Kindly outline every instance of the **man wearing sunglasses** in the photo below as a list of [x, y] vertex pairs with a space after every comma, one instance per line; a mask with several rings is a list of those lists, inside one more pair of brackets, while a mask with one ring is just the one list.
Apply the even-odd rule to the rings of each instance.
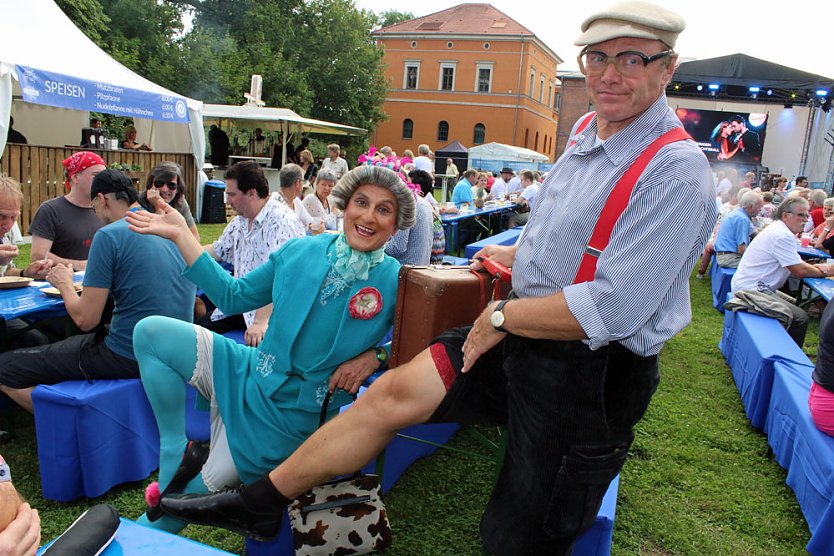
[[[175, 518], [274, 535], [285, 504], [315, 485], [360, 468], [387, 444], [397, 430], [415, 422], [506, 423], [507, 455], [480, 525], [486, 550], [494, 554], [569, 554], [577, 537], [592, 525], [609, 484], [621, 469], [634, 436], [633, 427], [642, 417], [659, 382], [657, 355], [664, 343], [688, 324], [690, 317], [688, 279], [717, 217], [710, 166], [698, 146], [684, 137], [681, 123], [667, 104], [664, 92], [678, 59], [673, 49], [685, 21], [665, 8], [642, 2], [623, 2], [587, 19], [582, 26], [580, 63], [595, 110], [575, 124], [570, 144], [544, 180], [525, 230], [516, 246], [491, 246], [478, 253], [513, 269], [513, 293], [509, 300], [489, 305], [471, 327], [448, 330], [409, 363], [385, 373], [349, 409], [319, 429], [291, 457], [265, 477], [238, 490], [199, 497], [162, 497], [162, 508]], [[650, 161], [638, 170], [617, 216], [604, 221], [601, 215], [611, 190], [644, 151]], [[590, 244], [598, 221], [612, 223], [610, 241]], [[586, 255], [595, 261], [595, 271], [579, 272]], [[661, 137], [678, 139], [652, 151], [647, 148]]]
[[[128, 177], [118, 170], [104, 169], [93, 178], [88, 193], [92, 209], [104, 224], [94, 235], [80, 295], [74, 286], [73, 265], [55, 264], [47, 275], [47, 280], [60, 291], [68, 314], [83, 333], [56, 343], [0, 353], [0, 390], [28, 411], [33, 412], [31, 393], [36, 385], [76, 380], [139, 378], [139, 367], [134, 357], [132, 336], [135, 324], [145, 316], [163, 315], [192, 322], [195, 286], [181, 276], [185, 263], [175, 246], [169, 241], [149, 236], [141, 236], [129, 231], [124, 217], [127, 211], [142, 210], [137, 193]], [[109, 329], [99, 326], [108, 297], [112, 294], [114, 303], [113, 316]]]

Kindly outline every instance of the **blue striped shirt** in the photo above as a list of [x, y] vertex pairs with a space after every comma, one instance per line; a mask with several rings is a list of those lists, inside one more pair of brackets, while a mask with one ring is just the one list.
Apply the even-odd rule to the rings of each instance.
[[548, 174], [541, 188], [531, 217], [520, 239], [513, 269], [513, 288], [520, 297], [541, 297], [563, 291], [570, 311], [585, 331], [590, 349], [596, 349], [616, 341], [640, 356], [657, 355], [665, 342], [686, 326], [691, 318], [688, 279], [717, 218], [713, 180], [707, 160], [692, 141], [682, 141], [665, 146], [654, 157], [637, 182], [628, 205], [614, 227], [609, 245], [599, 257], [594, 281], [573, 285], [582, 255], [611, 189], [635, 159], [660, 135], [681, 124], [662, 94], [638, 119], [596, 147], [597, 117], [579, 135], [571, 137], [578, 142], [567, 149]]
[[386, 244], [385, 253], [395, 258], [403, 265], [426, 265], [430, 263], [432, 248], [434, 240], [433, 214], [432, 207], [426, 199], [415, 195], [416, 222], [412, 228], [404, 230], [398, 230]]

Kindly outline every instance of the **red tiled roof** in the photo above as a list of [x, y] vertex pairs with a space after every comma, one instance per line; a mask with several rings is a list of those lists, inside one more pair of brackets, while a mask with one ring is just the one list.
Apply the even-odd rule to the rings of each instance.
[[483, 3], [468, 3], [458, 5], [448, 9], [432, 14], [389, 26], [378, 30], [373, 34], [399, 34], [404, 33], [427, 34], [435, 33], [441, 35], [451, 34], [494, 35], [534, 35], [531, 31], [491, 5]]

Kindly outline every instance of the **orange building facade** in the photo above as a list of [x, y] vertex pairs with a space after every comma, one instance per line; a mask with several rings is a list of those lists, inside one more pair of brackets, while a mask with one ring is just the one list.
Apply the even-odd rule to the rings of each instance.
[[378, 147], [389, 145], [398, 153], [410, 148], [416, 155], [418, 145], [426, 143], [434, 152], [456, 139], [469, 148], [483, 143], [498, 142], [532, 149], [554, 160], [558, 118], [555, 106], [558, 81], [556, 71], [561, 59], [528, 30], [488, 4], [464, 4], [441, 12], [381, 29], [373, 35], [385, 53], [386, 73], [390, 89], [383, 108], [389, 118], [374, 130], [371, 141]]

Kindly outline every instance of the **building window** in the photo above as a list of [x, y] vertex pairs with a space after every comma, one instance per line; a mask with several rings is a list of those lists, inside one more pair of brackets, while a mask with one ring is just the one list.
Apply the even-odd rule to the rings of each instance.
[[539, 101], [541, 104], [543, 101], [544, 86], [545, 84], [545, 78], [544, 74], [542, 74], [540, 80]]
[[411, 47], [414, 48], [416, 48], [418, 43], [416, 42], [418, 41], [412, 41], [411, 43]]
[[404, 68], [403, 89], [418, 89], [419, 87], [420, 61], [408, 60], [405, 63]]
[[477, 92], [486, 93], [491, 92], [491, 83], [492, 69], [489, 67], [478, 67], [478, 73]]
[[535, 70], [531, 70], [529, 87], [529, 91], [528, 92], [531, 99], [534, 98], [534, 94], [535, 74]]
[[450, 91], [454, 90], [455, 66], [442, 66], [441, 69], [441, 80], [440, 89], [446, 91]]
[[484, 144], [485, 142], [485, 124], [479, 123], [474, 126], [473, 143], [477, 145]]
[[437, 140], [443, 142], [448, 141], [449, 133], [449, 126], [448, 122], [444, 121], [439, 121], [438, 127]]
[[538, 151], [539, 136], [539, 132], [537, 130], [535, 134], [534, 145], [533, 150]]
[[413, 133], [414, 125], [412, 120], [407, 118], [407, 119], [403, 120], [402, 137], [404, 139], [413, 139]]
[[560, 109], [561, 93], [556, 93], [554, 99], [554, 109], [558, 110]]
[[548, 87], [548, 94], [547, 101], [548, 99], [547, 105], [551, 105], [551, 102], [553, 98], [553, 86], [551, 82]]
[[525, 128], [524, 141], [524, 148], [528, 148], [529, 140], [529, 128], [527, 128], [526, 130]]
[[485, 50], [490, 48], [490, 44], [489, 42], [485, 42], [483, 45], [483, 47]]
[[453, 48], [454, 44], [454, 43], [450, 41], [448, 42], [447, 43], [447, 48]]

